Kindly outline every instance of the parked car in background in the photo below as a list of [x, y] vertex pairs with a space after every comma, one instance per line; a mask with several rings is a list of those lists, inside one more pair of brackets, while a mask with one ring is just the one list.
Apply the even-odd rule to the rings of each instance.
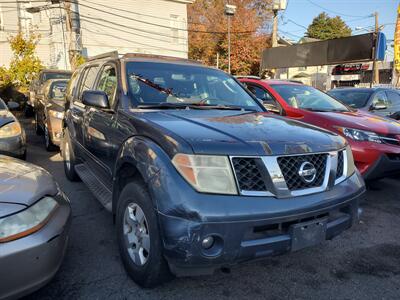
[[38, 135], [44, 134], [45, 146], [47, 151], [53, 151], [59, 146], [62, 135], [62, 122], [64, 117], [65, 105], [65, 93], [68, 82], [66, 79], [53, 79], [46, 81], [37, 100], [35, 112], [35, 130]]
[[241, 81], [272, 112], [279, 114], [327, 129], [341, 135], [347, 139], [352, 149], [356, 165], [366, 180], [373, 180], [400, 173], [400, 123], [396, 121], [385, 118], [366, 112], [353, 110], [330, 96], [312, 87], [296, 83], [270, 80], [259, 80], [242, 78]]
[[19, 108], [19, 104], [14, 102], [10, 101], [7, 106], [4, 101], [0, 97], [0, 154], [3, 154], [23, 159], [27, 158], [26, 157], [26, 137], [25, 132], [19, 121], [17, 119], [11, 112], [10, 110], [15, 110]]
[[268, 114], [263, 106], [235, 79], [222, 71], [188, 60], [147, 55], [128, 54], [121, 57], [110, 55], [91, 59], [74, 73], [67, 89], [67, 106], [62, 151], [65, 173], [70, 180], [81, 179], [99, 200], [115, 217], [118, 241], [121, 257], [128, 274], [141, 286], [152, 287], [165, 281], [171, 273], [177, 276], [211, 274], [217, 269], [230, 266], [240, 262], [299, 250], [332, 238], [350, 227], [358, 218], [358, 202], [363, 196], [365, 190], [363, 178], [355, 168], [351, 151], [345, 139], [334, 133], [299, 122]]
[[9, 157], [0, 155], [0, 284], [0, 299], [16, 299], [26, 295], [40, 288], [50, 281], [59, 268], [64, 256], [68, 239], [68, 230], [71, 212], [69, 200], [59, 189], [51, 175], [43, 169], [34, 165]]
[[40, 94], [43, 88], [44, 83], [48, 80], [53, 79], [68, 79], [70, 78], [72, 73], [71, 71], [63, 70], [46, 69], [41, 71], [38, 76], [38, 79], [32, 81], [30, 86], [29, 89], [29, 99], [28, 104], [30, 108], [34, 110], [36, 105], [37, 99], [38, 94]]
[[327, 92], [328, 94], [349, 106], [355, 109], [361, 110], [382, 116], [400, 120], [400, 93], [398, 90], [385, 88], [342, 88], [338, 89], [333, 89]]

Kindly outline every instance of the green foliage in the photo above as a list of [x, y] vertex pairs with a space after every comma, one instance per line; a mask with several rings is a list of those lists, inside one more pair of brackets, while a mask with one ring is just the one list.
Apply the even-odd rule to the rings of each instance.
[[71, 61], [71, 65], [73, 71], [81, 65], [85, 63], [86, 61], [85, 57], [78, 53], [73, 56], [72, 55]]
[[18, 33], [18, 34], [9, 38], [10, 46], [13, 52], [13, 58], [8, 69], [4, 67], [0, 67], [0, 85], [4, 87], [6, 86], [15, 85], [16, 88], [22, 92], [27, 92], [30, 83], [38, 74], [43, 68], [43, 66], [39, 58], [35, 54], [36, 46], [39, 40], [39, 36], [35, 34], [31, 34], [29, 37], [25, 37], [22, 33]]
[[312, 23], [308, 27], [306, 35], [311, 38], [315, 38], [317, 39], [324, 40], [345, 37], [350, 36], [352, 33], [351, 28], [338, 16], [334, 17], [330, 17], [325, 13], [321, 13], [316, 17], [314, 18]]

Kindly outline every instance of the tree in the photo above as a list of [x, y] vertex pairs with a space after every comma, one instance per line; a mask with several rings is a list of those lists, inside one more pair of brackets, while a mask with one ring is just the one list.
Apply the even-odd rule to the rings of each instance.
[[[272, 19], [271, 6], [271, 0], [236, 0], [229, 3], [237, 6], [236, 14], [231, 19], [231, 70], [233, 74], [239, 75], [258, 74], [261, 55], [263, 49], [270, 46], [270, 35], [268, 31]], [[198, 0], [188, 6], [189, 36], [189, 58], [199, 60], [208, 65], [216, 66], [217, 62], [217, 55], [219, 55], [219, 65], [221, 69], [228, 70], [228, 57], [227, 18], [224, 14], [224, 5], [226, 1], [222, 0]]]
[[324, 40], [344, 37], [349, 36], [353, 33], [350, 28], [339, 16], [334, 17], [330, 17], [325, 13], [323, 12], [313, 19], [313, 22], [308, 27], [306, 35], [311, 38], [315, 38], [317, 39]]
[[43, 67], [42, 63], [35, 53], [36, 47], [39, 40], [39, 35], [33, 34], [27, 37], [20, 33], [10, 37], [8, 40], [13, 53], [13, 58], [8, 69], [4, 67], [1, 67], [0, 74], [0, 84], [6, 86], [11, 84], [15, 85], [22, 92], [26, 92], [30, 83], [37, 75]]

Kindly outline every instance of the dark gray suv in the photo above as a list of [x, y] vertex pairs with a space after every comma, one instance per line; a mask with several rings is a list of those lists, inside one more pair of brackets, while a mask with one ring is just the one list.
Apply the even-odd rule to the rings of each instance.
[[350, 227], [358, 218], [358, 203], [365, 191], [363, 179], [355, 168], [351, 151], [343, 137], [316, 127], [271, 114], [234, 78], [223, 72], [188, 60], [132, 54], [121, 57], [110, 54], [90, 60], [74, 73], [67, 89], [67, 102], [62, 149], [66, 176], [71, 180], [81, 179], [115, 218], [120, 253], [127, 272], [141, 286], [152, 287], [166, 280], [172, 273], [177, 276], [211, 274], [217, 268], [226, 267], [245, 261], [299, 250], [332, 238]]

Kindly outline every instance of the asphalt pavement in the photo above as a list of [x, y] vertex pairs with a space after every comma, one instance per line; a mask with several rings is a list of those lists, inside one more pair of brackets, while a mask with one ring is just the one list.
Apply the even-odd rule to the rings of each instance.
[[212, 299], [400, 299], [400, 179], [386, 179], [378, 182], [368, 191], [366, 202], [362, 204], [363, 214], [360, 223], [333, 240], [325, 242], [319, 246], [286, 255], [241, 265], [232, 268], [230, 272], [218, 271], [212, 276], [175, 279], [160, 287], [150, 290], [140, 288], [127, 276], [122, 265], [117, 247], [115, 226], [113, 224], [111, 214], [106, 211], [82, 183], [71, 183], [65, 178], [61, 156], [56, 152], [46, 152], [43, 137], [35, 136], [31, 120], [22, 120], [27, 132], [28, 148], [28, 161], [41, 166], [49, 171], [56, 179], [71, 201], [73, 216], [68, 247], [64, 262], [56, 276], [49, 284], [25, 299]]

